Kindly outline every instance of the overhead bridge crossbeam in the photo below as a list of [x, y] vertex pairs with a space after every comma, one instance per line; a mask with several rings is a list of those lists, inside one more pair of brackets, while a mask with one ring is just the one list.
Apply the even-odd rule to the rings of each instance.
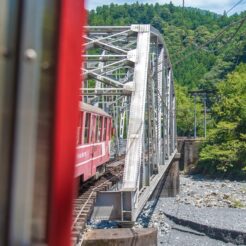
[[132, 25], [128, 27], [87, 27], [86, 44], [85, 64], [83, 72], [86, 79], [86, 83], [82, 92], [85, 101], [101, 107], [112, 115], [116, 131], [114, 145], [116, 155], [120, 155], [121, 143], [126, 140], [124, 173], [122, 186], [119, 190], [99, 193], [94, 211], [94, 217], [101, 219], [106, 219], [127, 222], [135, 221], [138, 215], [167, 170], [176, 153], [176, 124], [175, 97], [172, 68], [168, 52], [161, 34], [155, 29], [149, 25]]

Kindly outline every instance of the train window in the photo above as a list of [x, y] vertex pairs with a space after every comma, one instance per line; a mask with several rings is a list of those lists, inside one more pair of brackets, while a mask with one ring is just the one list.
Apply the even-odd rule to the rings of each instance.
[[89, 142], [89, 138], [90, 122], [90, 118], [91, 114], [89, 113], [85, 113], [85, 120], [84, 135], [84, 144], [90, 143]]
[[94, 143], [96, 139], [97, 130], [96, 125], [97, 127], [97, 118], [94, 114], [92, 117], [91, 129], [92, 127], [91, 132], [92, 130], [91, 135], [91, 143]]
[[102, 129], [103, 117], [101, 116], [99, 117], [98, 118], [98, 131], [97, 138], [97, 142], [100, 142], [102, 139]]
[[108, 139], [111, 139], [111, 120], [108, 120]]
[[99, 122], [99, 118], [97, 115], [95, 118], [96, 122], [95, 125], [96, 123], [95, 127], [96, 125], [95, 130], [95, 142], [98, 142], [98, 136]]
[[77, 130], [77, 136], [76, 143], [78, 146], [79, 142], [79, 138], [80, 128], [78, 125]]
[[106, 141], [107, 131], [107, 119], [105, 116], [104, 120], [104, 124], [103, 135], [103, 141]]
[[80, 113], [79, 121], [79, 125], [77, 129], [77, 144], [81, 145], [82, 143], [82, 132], [83, 118], [83, 112]]

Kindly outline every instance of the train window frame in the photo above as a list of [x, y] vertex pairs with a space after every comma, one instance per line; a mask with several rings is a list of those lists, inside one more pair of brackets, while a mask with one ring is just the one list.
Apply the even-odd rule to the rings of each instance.
[[[84, 112], [85, 116], [84, 115], [83, 130], [83, 144], [88, 144], [90, 143], [90, 139], [91, 133], [90, 135], [91, 130], [90, 132], [91, 126], [91, 113], [87, 112]], [[88, 122], [88, 127], [87, 125]], [[87, 132], [87, 137], [86, 135]]]
[[103, 141], [106, 141], [107, 139], [107, 130], [108, 118], [106, 117], [104, 117], [103, 124]]
[[96, 130], [96, 125], [97, 115], [93, 114], [90, 115], [92, 115], [91, 118], [91, 136], [90, 138], [91, 142], [89, 143], [95, 143], [96, 137], [96, 132], [95, 128]]
[[110, 118], [108, 122], [108, 126], [107, 137], [109, 141], [111, 138], [111, 133], [112, 121]]
[[99, 123], [98, 125], [99, 121], [99, 118], [97, 114], [95, 117], [96, 121], [95, 119], [95, 130], [94, 143], [97, 143], [98, 141], [98, 129]]
[[101, 142], [102, 141], [102, 137], [103, 123], [103, 116], [102, 115], [98, 115], [98, 121], [96, 122], [98, 122], [97, 137], [97, 142]]
[[84, 116], [84, 112], [80, 112], [79, 115], [79, 124], [77, 132], [77, 144], [80, 145], [83, 143], [83, 124]]
[[81, 129], [80, 134], [81, 134], [80, 138], [81, 140], [81, 144], [85, 143], [84, 142], [84, 124], [85, 116], [85, 112], [81, 111], [80, 120], [81, 118]]

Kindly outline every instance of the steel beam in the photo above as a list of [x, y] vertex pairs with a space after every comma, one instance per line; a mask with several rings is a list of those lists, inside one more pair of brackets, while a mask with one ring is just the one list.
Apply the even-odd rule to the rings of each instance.
[[[168, 168], [176, 152], [176, 138], [175, 99], [172, 69], [167, 49], [162, 35], [155, 29], [149, 25], [132, 25], [128, 27], [87, 27], [87, 39], [91, 45], [86, 48], [98, 47], [86, 55], [86, 67], [91, 69], [83, 70], [89, 85], [92, 79], [95, 84], [99, 81], [105, 83], [102, 88], [97, 89], [96, 85], [83, 90], [84, 95], [98, 95], [99, 104], [107, 105], [112, 115], [116, 131], [114, 143], [116, 156], [120, 153], [120, 141], [124, 136], [124, 129], [127, 132], [126, 154], [123, 181], [121, 190], [109, 193], [105, 192], [99, 194], [99, 198], [95, 209], [97, 218], [104, 218], [118, 220], [122, 222], [131, 222], [135, 220], [146, 202]], [[105, 63], [103, 67], [97, 66], [101, 61]], [[129, 35], [127, 40], [122, 35]], [[125, 106], [126, 99], [129, 103]], [[129, 99], [123, 96], [127, 94]], [[98, 54], [93, 54], [98, 50]], [[98, 59], [98, 63], [93, 62]]]

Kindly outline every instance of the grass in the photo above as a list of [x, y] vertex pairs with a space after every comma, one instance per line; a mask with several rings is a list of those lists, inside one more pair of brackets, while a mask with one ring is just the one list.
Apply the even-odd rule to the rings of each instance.
[[244, 208], [245, 207], [243, 203], [239, 200], [237, 200], [231, 199], [232, 205], [231, 203], [232, 208]]

